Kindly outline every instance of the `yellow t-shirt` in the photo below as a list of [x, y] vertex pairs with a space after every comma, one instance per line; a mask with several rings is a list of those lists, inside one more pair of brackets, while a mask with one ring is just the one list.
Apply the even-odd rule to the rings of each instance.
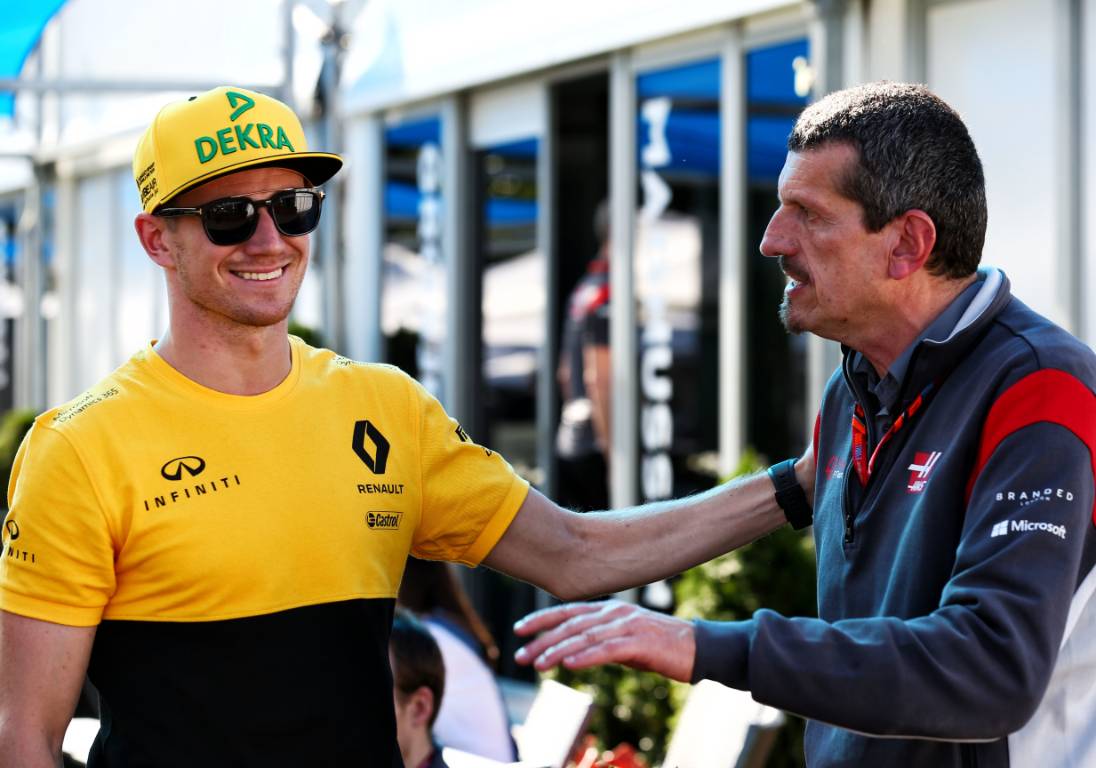
[[[212, 650], [193, 650], [207, 640], [160, 627], [155, 643], [173, 645], [199, 670], [211, 663], [202, 656], [234, 654], [236, 644], [245, 649], [233, 664], [248, 666], [248, 646], [282, 643], [272, 632], [287, 632], [295, 645], [314, 642], [300, 617], [313, 627], [341, 611], [356, 618], [369, 613], [368, 674], [351, 671], [359, 662], [335, 659], [332, 668], [374, 679], [387, 676], [387, 625], [407, 554], [476, 565], [503, 535], [529, 490], [499, 455], [474, 443], [417, 382], [391, 366], [357, 363], [291, 338], [292, 370], [275, 389], [257, 396], [235, 396], [212, 391], [185, 378], [148, 347], [79, 399], [40, 415], [20, 449], [12, 474], [0, 572], [0, 609], [62, 624], [99, 627], [91, 670], [104, 678], [126, 673], [163, 674], [164, 659], [139, 659], [152, 623], [203, 624], [223, 634], [230, 627], [231, 643], [219, 637]], [[140, 689], [115, 694], [123, 710], [143, 711]], [[361, 716], [391, 703], [390, 689]], [[361, 643], [350, 637], [339, 654], [350, 655]], [[112, 680], [97, 680], [108, 704]], [[217, 696], [221, 686], [212, 683], [199, 697]], [[321, 639], [313, 654], [330, 652], [330, 641]], [[331, 698], [329, 689], [303, 694]], [[251, 671], [244, 686], [266, 673]], [[234, 706], [261, 706], [250, 699]]]

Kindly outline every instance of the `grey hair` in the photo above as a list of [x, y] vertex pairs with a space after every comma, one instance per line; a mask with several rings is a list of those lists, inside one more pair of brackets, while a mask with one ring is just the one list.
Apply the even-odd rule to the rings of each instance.
[[832, 93], [807, 108], [798, 119], [786, 144], [789, 150], [799, 152], [839, 142], [853, 147], [859, 156], [838, 184], [840, 192], [863, 206], [865, 227], [874, 233], [905, 211], [918, 208], [928, 214], [936, 227], [936, 244], [925, 267], [934, 275], [960, 278], [974, 273], [980, 261], [988, 218], [982, 165], [968, 130], [957, 113], [924, 86], [880, 81]]

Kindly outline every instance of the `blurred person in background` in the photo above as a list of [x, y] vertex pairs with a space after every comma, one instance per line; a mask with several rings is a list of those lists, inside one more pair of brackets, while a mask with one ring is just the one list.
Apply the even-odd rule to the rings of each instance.
[[431, 632], [416, 619], [404, 612], [398, 610], [393, 620], [389, 644], [389, 653], [393, 679], [393, 695], [398, 745], [405, 768], [446, 768], [441, 749], [432, 731], [444, 698], [447, 674], [440, 649]]
[[557, 499], [562, 505], [581, 510], [603, 509], [609, 506], [607, 460], [610, 438], [611, 392], [611, 369], [609, 345], [609, 201], [602, 201], [597, 207], [593, 220], [594, 231], [599, 245], [597, 253], [588, 262], [585, 273], [570, 293], [562, 334], [557, 377], [561, 393], [561, 415], [556, 437], [556, 445], [560, 471]]
[[818, 567], [818, 618], [785, 617], [764, 608], [742, 622], [690, 622], [618, 603], [567, 605], [537, 613], [518, 626], [521, 634], [545, 632], [517, 655], [540, 668], [621, 662], [687, 681], [710, 679], [751, 693], [757, 701], [809, 718], [804, 741], [808, 766], [1096, 766], [1096, 492], [1096, 357], [1090, 348], [1013, 297], [1003, 271], [979, 267], [988, 222], [983, 171], [974, 143], [958, 113], [922, 86], [877, 82], [830, 94], [804, 110], [794, 126], [778, 188], [779, 206], [769, 223], [760, 248], [788, 277], [780, 312], [787, 330], [840, 341], [845, 358], [825, 389], [814, 436], [817, 465], [813, 494], [775, 468], [777, 490], [789, 500], [788, 518], [813, 525]]
[[446, 670], [446, 696], [440, 707], [433, 730], [436, 740], [442, 745], [508, 763], [516, 758], [508, 718], [501, 692], [493, 671], [496, 667], [499, 651], [488, 629], [472, 607], [450, 564], [408, 557], [397, 600], [399, 606], [414, 613], [434, 637], [441, 651]]
[[[392, 366], [356, 362], [288, 335], [288, 318], [310, 260], [310, 234], [320, 222], [324, 183], [341, 168], [341, 157], [309, 150], [299, 118], [285, 104], [257, 92], [221, 87], [162, 108], [138, 143], [132, 166], [142, 208], [135, 218], [136, 237], [165, 278], [169, 303], [168, 329], [109, 376], [68, 403], [39, 415], [20, 447], [12, 472], [0, 575], [0, 768], [54, 768], [86, 673], [100, 693], [101, 727], [89, 753], [89, 768], [399, 765], [388, 653], [392, 614], [407, 555], [490, 567], [565, 598], [605, 594], [660, 579], [754, 539], [787, 522], [769, 476], [750, 477], [688, 499], [596, 514], [567, 511], [530, 487], [497, 452], [476, 444], [419, 383]], [[795, 467], [800, 483], [812, 483], [810, 452]]]

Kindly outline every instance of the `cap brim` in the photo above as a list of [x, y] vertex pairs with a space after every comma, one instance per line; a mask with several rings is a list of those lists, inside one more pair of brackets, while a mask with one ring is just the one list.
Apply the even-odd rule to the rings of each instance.
[[192, 180], [169, 193], [157, 207], [161, 207], [178, 195], [221, 177], [244, 170], [266, 167], [281, 167], [301, 173], [311, 186], [320, 186], [329, 180], [341, 169], [343, 162], [341, 157], [332, 153], [309, 152], [301, 152], [259, 159], [252, 161], [238, 163], [215, 171]]

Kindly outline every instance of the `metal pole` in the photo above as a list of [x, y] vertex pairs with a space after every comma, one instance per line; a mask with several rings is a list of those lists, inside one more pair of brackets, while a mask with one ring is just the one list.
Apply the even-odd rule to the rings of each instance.
[[[342, 184], [339, 176], [326, 185], [327, 198], [321, 229], [320, 252], [320, 265], [322, 269], [323, 320], [326, 345], [340, 352], [344, 345], [344, 317], [342, 293]], [[341, 152], [342, 140], [338, 92], [344, 34], [341, 24], [341, 3], [332, 6], [333, 18], [331, 27], [322, 42], [324, 59], [320, 79], [320, 90], [324, 101], [321, 128], [324, 150], [337, 153]]]
[[296, 110], [293, 88], [294, 76], [295, 42], [295, 32], [293, 24], [293, 13], [296, 4], [295, 0], [284, 0], [283, 7], [283, 80], [280, 92], [281, 100]]
[[721, 171], [720, 220], [722, 224], [720, 240], [719, 357], [719, 470], [722, 476], [729, 476], [739, 460], [746, 443], [747, 399], [746, 339], [748, 334], [747, 305], [748, 266], [751, 255], [746, 252], [747, 209], [746, 205], [745, 98], [745, 72], [740, 29], [736, 26], [729, 30], [722, 54], [720, 115], [721, 121]]
[[611, 230], [610, 249], [610, 338], [613, 404], [611, 431], [610, 495], [612, 507], [617, 508], [636, 503], [638, 495], [637, 449], [638, 437], [638, 386], [635, 374], [637, 357], [635, 291], [632, 256], [634, 219], [636, 204], [635, 104], [634, 81], [629, 53], [623, 52], [613, 55], [610, 77], [610, 128], [611, 136], [609, 177]]

